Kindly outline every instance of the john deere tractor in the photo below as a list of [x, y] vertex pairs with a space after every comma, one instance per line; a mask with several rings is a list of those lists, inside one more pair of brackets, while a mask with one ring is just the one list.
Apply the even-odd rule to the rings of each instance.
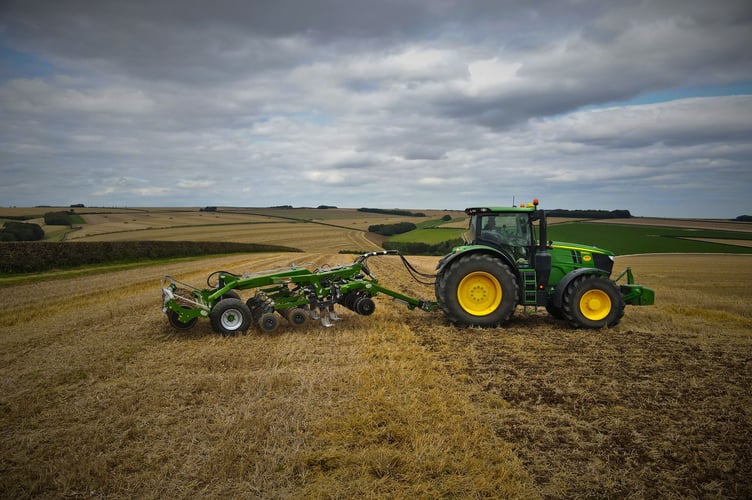
[[[566, 320], [575, 327], [586, 328], [612, 327], [620, 322], [626, 305], [651, 305], [654, 301], [654, 290], [635, 284], [629, 267], [613, 281], [610, 277], [614, 263], [614, 253], [592, 246], [548, 241], [546, 212], [538, 209], [538, 201], [534, 200], [533, 205], [499, 208], [482, 207], [465, 209], [470, 218], [469, 228], [465, 235], [466, 245], [460, 246], [441, 259], [437, 267], [435, 294], [441, 308], [454, 324], [462, 326], [494, 327], [506, 323], [519, 305], [545, 308], [552, 316]], [[625, 274], [627, 278], [627, 284], [616, 284]]]

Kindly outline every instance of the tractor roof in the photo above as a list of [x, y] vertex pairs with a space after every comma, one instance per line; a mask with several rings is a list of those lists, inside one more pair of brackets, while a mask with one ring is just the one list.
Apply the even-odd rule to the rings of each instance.
[[473, 215], [481, 213], [527, 213], [534, 212], [537, 207], [532, 204], [518, 207], [480, 207], [466, 208], [464, 212], [468, 215]]

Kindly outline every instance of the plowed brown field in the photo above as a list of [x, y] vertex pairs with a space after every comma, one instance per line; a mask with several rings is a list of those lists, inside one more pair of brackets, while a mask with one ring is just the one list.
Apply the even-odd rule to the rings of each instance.
[[[252, 331], [246, 336], [218, 338], [204, 320], [186, 334], [172, 331], [160, 310], [159, 280], [165, 273], [198, 286], [213, 270], [255, 271], [308, 262], [340, 264], [353, 257], [326, 253], [233, 256], [1, 288], [4, 304], [0, 317], [0, 497], [40, 497], [329, 497], [338, 498], [383, 497], [620, 498], [704, 497], [745, 498], [752, 496], [752, 317], [747, 300], [752, 294], [752, 256], [676, 255], [617, 257], [617, 269], [631, 265], [639, 282], [656, 289], [656, 307], [629, 307], [621, 324], [611, 330], [575, 331], [544, 313], [519, 310], [507, 328], [483, 330], [453, 328], [440, 313], [413, 311], [379, 297], [375, 314], [366, 318], [341, 309], [342, 320], [329, 330], [315, 323], [298, 330], [284, 324], [273, 336]], [[411, 281], [396, 258], [370, 260], [382, 284], [430, 300], [434, 290]], [[437, 258], [409, 258], [424, 271], [431, 271]]]

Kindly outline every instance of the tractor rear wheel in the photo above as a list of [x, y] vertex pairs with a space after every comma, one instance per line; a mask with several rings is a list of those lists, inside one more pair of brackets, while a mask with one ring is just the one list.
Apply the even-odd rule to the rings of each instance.
[[567, 287], [563, 297], [562, 312], [567, 321], [576, 328], [592, 328], [613, 327], [619, 323], [624, 314], [625, 303], [619, 289], [615, 283], [606, 277], [590, 274], [577, 279]]
[[437, 279], [435, 288], [437, 300], [451, 322], [459, 326], [495, 327], [507, 322], [512, 315], [517, 305], [519, 288], [516, 278], [508, 266], [499, 259], [487, 254], [473, 254], [460, 257], [446, 268]]
[[234, 335], [239, 332], [247, 332], [252, 319], [252, 316], [249, 307], [239, 299], [233, 298], [229, 298], [220, 301], [216, 304], [210, 313], [210, 320], [214, 330], [221, 335]]

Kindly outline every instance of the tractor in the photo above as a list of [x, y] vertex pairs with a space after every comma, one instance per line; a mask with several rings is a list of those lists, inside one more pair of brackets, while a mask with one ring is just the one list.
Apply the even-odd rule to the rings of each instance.
[[[565, 320], [577, 328], [613, 327], [621, 320], [626, 305], [651, 305], [654, 301], [654, 290], [635, 284], [629, 267], [614, 280], [610, 279], [614, 262], [614, 253], [592, 246], [548, 241], [546, 212], [538, 209], [538, 199], [531, 204], [509, 207], [477, 207], [464, 210], [470, 219], [464, 238], [466, 244], [455, 248], [438, 262], [435, 284], [435, 295], [440, 306], [451, 322], [459, 326], [496, 327], [505, 324], [519, 305], [545, 308], [554, 317]], [[616, 284], [626, 274], [627, 284]], [[536, 240], [536, 221], [539, 236]]]

